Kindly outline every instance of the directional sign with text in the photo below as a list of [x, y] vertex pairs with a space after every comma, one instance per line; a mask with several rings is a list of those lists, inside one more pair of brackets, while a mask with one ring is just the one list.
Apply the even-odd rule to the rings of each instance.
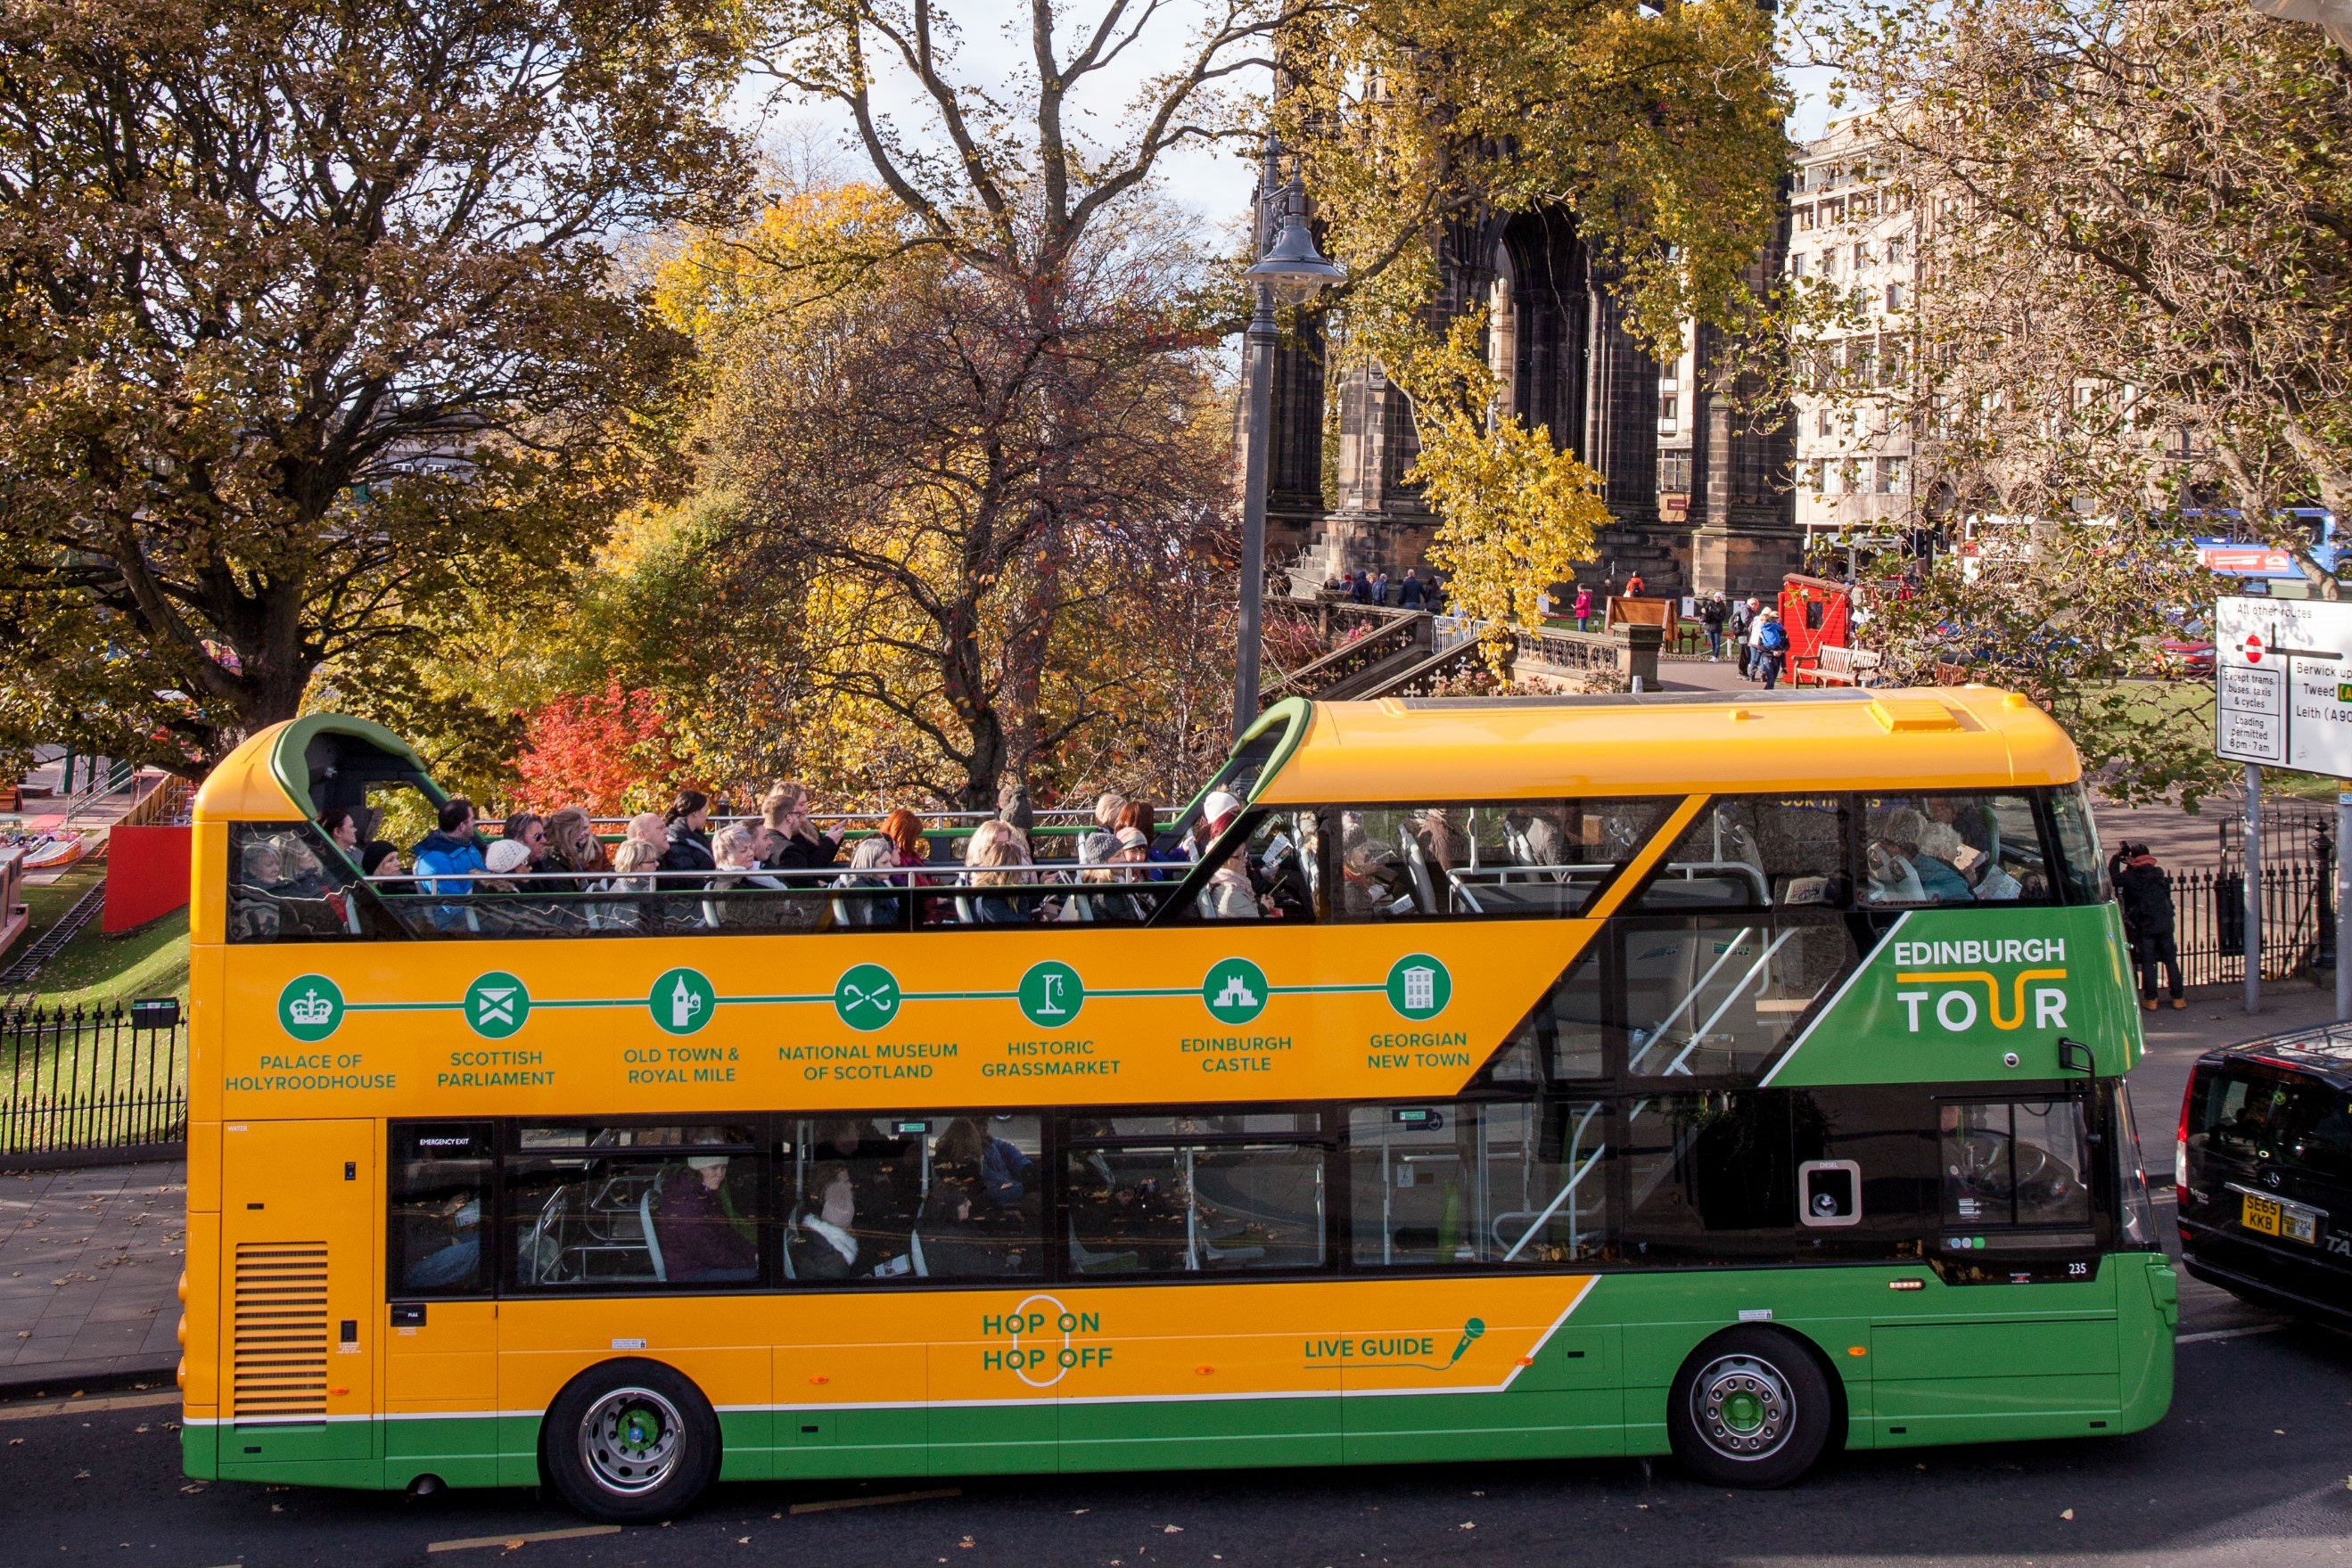
[[2339, 778], [2352, 778], [2352, 603], [2236, 597], [2219, 600], [2215, 620], [2217, 755], [2228, 759], [2284, 766]]

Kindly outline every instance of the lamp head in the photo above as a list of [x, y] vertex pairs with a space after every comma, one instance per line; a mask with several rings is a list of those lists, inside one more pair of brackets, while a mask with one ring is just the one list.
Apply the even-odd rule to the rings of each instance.
[[1279, 302], [1300, 303], [1311, 298], [1325, 287], [1346, 280], [1346, 269], [1321, 255], [1304, 219], [1294, 212], [1286, 214], [1273, 246], [1258, 262], [1244, 272], [1244, 277], [1253, 283], [1266, 285]]

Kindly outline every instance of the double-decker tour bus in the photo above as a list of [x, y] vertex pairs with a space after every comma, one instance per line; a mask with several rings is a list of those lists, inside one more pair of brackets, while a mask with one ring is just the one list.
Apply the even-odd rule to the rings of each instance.
[[2158, 1243], [2122, 1079], [2142, 1051], [2118, 925], [2069, 740], [2021, 695], [1956, 690], [1286, 703], [1267, 712], [1141, 863], [966, 867], [945, 844], [913, 870], [876, 856], [814, 872], [362, 878], [315, 821], [442, 803], [416, 754], [381, 727], [319, 715], [258, 733], [215, 771], [195, 803], [184, 1464], [191, 1476], [373, 1488], [549, 1484], [582, 1513], [617, 1521], [669, 1516], [714, 1480], [1667, 1454], [1714, 1484], [1785, 1484], [1832, 1449], [2129, 1432], [2159, 1419], [2171, 1398], [2175, 1277]]

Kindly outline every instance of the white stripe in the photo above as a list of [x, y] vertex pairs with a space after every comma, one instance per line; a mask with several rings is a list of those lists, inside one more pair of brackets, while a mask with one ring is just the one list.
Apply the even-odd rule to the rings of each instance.
[[2292, 1325], [2284, 1322], [2201, 1332], [2175, 1337], [2174, 1344], [2178, 1345], [2210, 1342], [2277, 1332]]

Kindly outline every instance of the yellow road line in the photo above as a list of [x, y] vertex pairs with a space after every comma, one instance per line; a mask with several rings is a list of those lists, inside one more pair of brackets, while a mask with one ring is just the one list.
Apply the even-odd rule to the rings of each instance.
[[853, 1508], [949, 1498], [961, 1496], [960, 1489], [942, 1489], [885, 1495], [842, 1498], [793, 1505], [789, 1511], [794, 1515]]
[[0, 1406], [0, 1421], [34, 1419], [81, 1412], [143, 1408], [179, 1404], [182, 1396], [176, 1390], [37, 1402], [33, 1404]]
[[506, 1548], [530, 1543], [593, 1537], [621, 1532], [623, 1526], [607, 1524], [585, 1526], [520, 1534], [495, 1535], [433, 1542], [425, 1548], [429, 1553], [488, 1548]]

